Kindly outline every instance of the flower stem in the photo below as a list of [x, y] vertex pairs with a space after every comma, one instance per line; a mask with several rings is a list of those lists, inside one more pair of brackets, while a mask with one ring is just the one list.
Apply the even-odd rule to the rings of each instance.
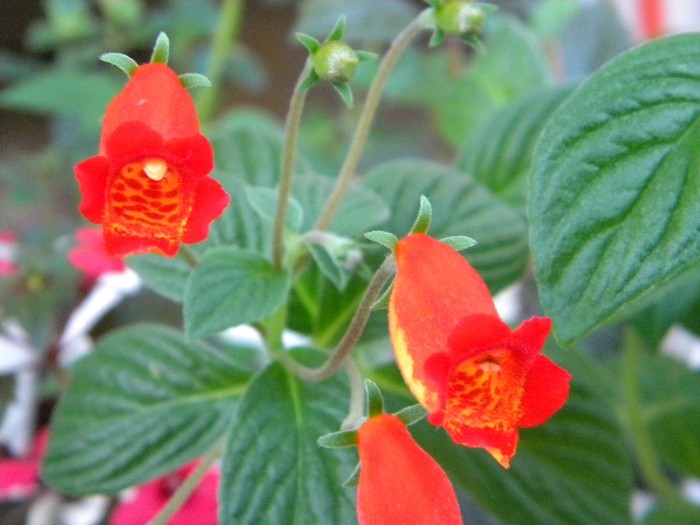
[[225, 447], [226, 441], [223, 439], [219, 441], [208, 455], [202, 458], [199, 464], [196, 468], [178, 488], [166, 505], [147, 525], [166, 525], [169, 519], [184, 505], [186, 501], [199, 484], [211, 466], [221, 455]]
[[640, 472], [648, 485], [670, 504], [682, 508], [691, 509], [692, 505], [682, 497], [674, 485], [663, 472], [661, 465], [655, 451], [648, 427], [644, 419], [641, 396], [640, 366], [643, 356], [643, 344], [630, 328], [626, 335], [623, 347], [622, 362], [622, 369], [624, 416], [629, 431], [629, 435], [639, 464]]
[[432, 16], [432, 9], [426, 9], [398, 34], [387, 51], [382, 60], [376, 75], [368, 91], [351, 143], [334, 188], [318, 221], [315, 228], [319, 230], [327, 229], [340, 205], [343, 197], [356, 171], [357, 165], [362, 155], [364, 148], [383, 90], [396, 63], [413, 39], [424, 29], [427, 17]]
[[352, 430], [357, 428], [359, 422], [363, 416], [364, 410], [365, 393], [364, 384], [364, 379], [358, 366], [353, 359], [347, 359], [345, 363], [345, 367], [350, 388], [350, 405], [348, 414], [341, 425], [341, 430]]
[[284, 249], [284, 232], [293, 175], [301, 119], [308, 89], [300, 89], [311, 68], [311, 63], [308, 58], [300, 75], [291, 98], [286, 120], [282, 162], [277, 206], [273, 229], [273, 267], [278, 272], [283, 269]]
[[338, 371], [358, 342], [365, 328], [374, 304], [381, 295], [383, 289], [395, 272], [395, 262], [392, 254], [386, 258], [384, 262], [375, 273], [366, 290], [350, 324], [343, 337], [324, 364], [316, 368], [310, 368], [300, 364], [286, 353], [280, 353], [278, 356], [281, 362], [293, 373], [303, 380], [313, 382], [320, 382], [330, 377]]
[[212, 39], [210, 59], [206, 75], [211, 83], [211, 87], [200, 91], [198, 98], [199, 119], [203, 122], [208, 122], [213, 117], [217, 107], [223, 79], [225, 67], [231, 51], [232, 46], [237, 37], [242, 22], [243, 0], [224, 0], [218, 18], [219, 22]]

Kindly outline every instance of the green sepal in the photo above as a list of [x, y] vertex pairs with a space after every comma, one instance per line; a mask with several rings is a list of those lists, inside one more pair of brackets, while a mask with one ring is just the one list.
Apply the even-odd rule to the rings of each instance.
[[428, 413], [426, 409], [419, 404], [415, 404], [404, 408], [393, 414], [397, 417], [407, 426], [411, 425], [418, 422], [426, 417]]
[[425, 233], [429, 230], [432, 218], [432, 207], [428, 198], [423, 195], [420, 198], [419, 210], [414, 223], [410, 230], [410, 234], [417, 233]]
[[349, 85], [347, 82], [334, 82], [332, 85], [343, 101], [348, 109], [352, 109], [354, 103], [354, 99], [351, 87]]
[[345, 32], [346, 22], [346, 17], [343, 15], [341, 15], [335, 25], [331, 32], [327, 37], [326, 42], [333, 41], [338, 41], [342, 39]]
[[441, 45], [444, 40], [445, 36], [445, 32], [441, 29], [436, 27], [431, 37], [428, 45], [432, 48]]
[[359, 50], [360, 51], [355, 51], [356, 54], [358, 58], [359, 62], [364, 62], [377, 60], [378, 58], [378, 54], [372, 52]]
[[317, 444], [322, 447], [334, 449], [337, 448], [345, 448], [357, 446], [358, 432], [354, 430], [352, 431], [340, 431], [322, 435], [317, 440]]
[[398, 242], [398, 238], [393, 234], [389, 232], [378, 230], [373, 230], [375, 231], [365, 232], [364, 237], [372, 242], [379, 244], [385, 247], [393, 253], [395, 252]]
[[390, 300], [392, 289], [393, 291], [393, 281], [372, 306], [372, 310], [383, 310], [388, 308]]
[[132, 77], [135, 71], [139, 66], [137, 62], [127, 55], [120, 53], [104, 53], [98, 58], [102, 61], [115, 66], [121, 70], [130, 78]]
[[319, 49], [321, 44], [318, 40], [311, 36], [303, 33], [297, 32], [295, 35], [296, 39], [308, 50], [310, 54], [314, 53]]
[[360, 469], [360, 464], [358, 464], [348, 478], [343, 482], [342, 486], [348, 488], [353, 488], [357, 487], [359, 483]]
[[299, 87], [300, 91], [307, 90], [313, 86], [321, 80], [317, 73], [313, 69], [312, 68], [306, 77]]
[[165, 33], [161, 32], [158, 36], [156, 40], [150, 62], [153, 63], [158, 63], [167, 64], [169, 59], [169, 39]]
[[478, 243], [475, 239], [465, 236], [451, 236], [440, 239], [440, 241], [458, 251], [464, 250], [476, 245]]
[[368, 418], [371, 418], [380, 415], [384, 413], [384, 401], [380, 390], [376, 383], [366, 378], [365, 383], [365, 388], [367, 395]]
[[211, 81], [204, 75], [197, 73], [186, 73], [178, 76], [180, 83], [184, 89], [192, 89], [202, 87], [211, 87]]
[[476, 34], [467, 34], [463, 36], [462, 35], [461, 39], [464, 43], [471, 47], [478, 52], [483, 52], [485, 48], [484, 48], [483, 44], [479, 38]]

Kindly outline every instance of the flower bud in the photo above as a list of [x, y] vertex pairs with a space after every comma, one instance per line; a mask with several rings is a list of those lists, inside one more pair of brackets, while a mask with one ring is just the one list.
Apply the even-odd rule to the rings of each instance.
[[482, 7], [476, 3], [470, 0], [449, 0], [437, 7], [436, 14], [436, 21], [438, 26], [445, 34], [452, 35], [460, 35], [477, 34], [481, 33], [485, 19], [485, 13]]
[[312, 63], [315, 72], [321, 79], [328, 80], [332, 82], [347, 82], [352, 78], [360, 61], [357, 53], [348, 45], [341, 41], [331, 40], [321, 45], [319, 49], [313, 54]]

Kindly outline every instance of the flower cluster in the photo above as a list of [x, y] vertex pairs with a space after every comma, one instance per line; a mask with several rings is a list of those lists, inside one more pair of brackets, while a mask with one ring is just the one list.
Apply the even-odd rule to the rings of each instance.
[[390, 332], [398, 364], [406, 383], [418, 401], [428, 410], [431, 423], [445, 428], [456, 443], [470, 447], [483, 447], [506, 469], [516, 451], [519, 427], [529, 427], [541, 424], [562, 407], [568, 397], [570, 374], [540, 353], [550, 330], [551, 322], [548, 318], [532, 318], [513, 330], [500, 319], [489, 291], [480, 276], [459, 253], [447, 245], [422, 233], [415, 233], [400, 240], [396, 247], [397, 274], [389, 305]]

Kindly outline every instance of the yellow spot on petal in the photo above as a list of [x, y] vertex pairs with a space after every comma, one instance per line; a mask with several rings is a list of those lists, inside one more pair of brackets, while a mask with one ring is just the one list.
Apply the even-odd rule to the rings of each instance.
[[160, 159], [153, 159], [146, 161], [143, 165], [143, 171], [151, 180], [158, 181], [162, 180], [166, 175], [168, 170], [168, 166], [166, 162]]

